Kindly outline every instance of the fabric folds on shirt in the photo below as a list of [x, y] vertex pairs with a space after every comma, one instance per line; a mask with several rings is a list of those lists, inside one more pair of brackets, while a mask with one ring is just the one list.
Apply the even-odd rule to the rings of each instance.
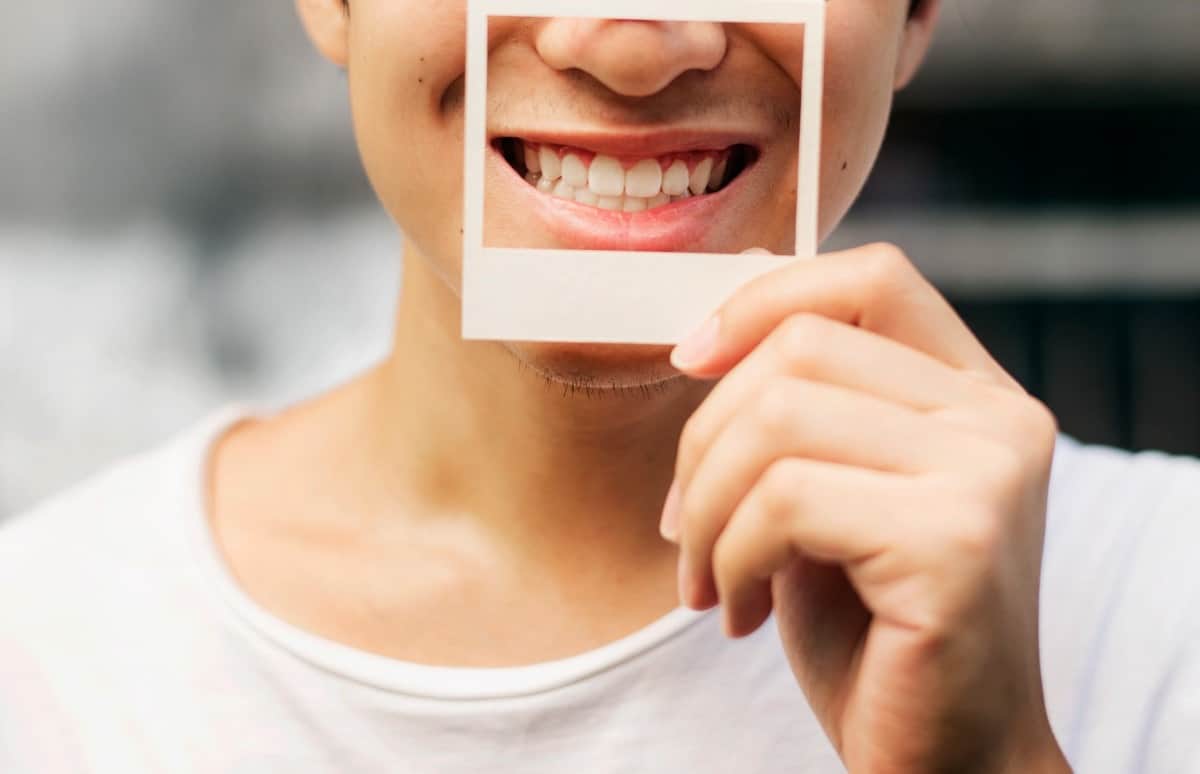
[[[357, 772], [651, 772], [824, 773], [844, 770], [796, 684], [771, 621], [745, 640], [725, 639], [717, 615], [679, 609], [615, 642], [566, 659], [523, 667], [488, 669], [429, 667], [366, 653], [298, 629], [262, 608], [241, 590], [218, 551], [204, 512], [204, 470], [213, 441], [248, 410], [229, 405], [158, 449], [132, 457], [0, 528], [0, 772], [43, 774], [54, 772], [225, 774]], [[1200, 597], [1200, 461], [1154, 453], [1130, 454], [1061, 438], [1054, 463], [1041, 597], [1043, 675], [1053, 728], [1076, 770], [1090, 772], [1200, 772]]]

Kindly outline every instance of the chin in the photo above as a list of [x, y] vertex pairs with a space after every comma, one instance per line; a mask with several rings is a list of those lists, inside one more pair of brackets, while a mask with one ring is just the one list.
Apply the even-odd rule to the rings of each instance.
[[672, 346], [655, 345], [523, 342], [506, 342], [505, 346], [522, 364], [549, 382], [592, 390], [634, 388], [657, 385], [676, 380], [682, 381], [683, 377], [668, 361]]

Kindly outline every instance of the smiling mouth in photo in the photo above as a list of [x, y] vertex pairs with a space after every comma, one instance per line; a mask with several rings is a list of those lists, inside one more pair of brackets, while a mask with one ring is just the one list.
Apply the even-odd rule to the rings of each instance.
[[757, 160], [759, 151], [750, 145], [740, 144], [713, 150], [690, 150], [643, 158], [602, 154], [576, 147], [532, 142], [512, 136], [495, 140], [495, 147], [512, 168], [530, 186], [547, 195], [603, 210], [632, 213], [654, 210], [691, 198], [707, 196], [722, 191]]

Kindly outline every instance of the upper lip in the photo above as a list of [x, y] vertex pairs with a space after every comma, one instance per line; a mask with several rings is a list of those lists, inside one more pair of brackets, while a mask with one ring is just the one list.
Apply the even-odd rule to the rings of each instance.
[[489, 141], [511, 137], [535, 143], [574, 147], [604, 155], [650, 157], [679, 152], [718, 150], [741, 144], [762, 148], [763, 139], [754, 133], [742, 130], [680, 129], [659, 129], [603, 130], [574, 130], [560, 131], [515, 129], [490, 132]]

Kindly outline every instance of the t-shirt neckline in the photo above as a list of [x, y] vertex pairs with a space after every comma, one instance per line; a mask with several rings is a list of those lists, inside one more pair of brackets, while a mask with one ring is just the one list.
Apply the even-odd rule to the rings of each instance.
[[254, 633], [314, 667], [338, 677], [383, 690], [433, 700], [477, 700], [514, 698], [548, 692], [581, 682], [632, 660], [667, 642], [712, 612], [678, 607], [643, 628], [605, 645], [570, 657], [522, 666], [493, 668], [434, 666], [404, 661], [360, 650], [309, 632], [278, 617], [261, 606], [240, 587], [217, 545], [206, 511], [208, 466], [213, 445], [238, 421], [267, 413], [242, 403], [226, 405], [210, 414], [182, 439], [186, 447], [188, 479], [183, 485], [190, 539], [205, 585], [214, 590], [220, 602]]

